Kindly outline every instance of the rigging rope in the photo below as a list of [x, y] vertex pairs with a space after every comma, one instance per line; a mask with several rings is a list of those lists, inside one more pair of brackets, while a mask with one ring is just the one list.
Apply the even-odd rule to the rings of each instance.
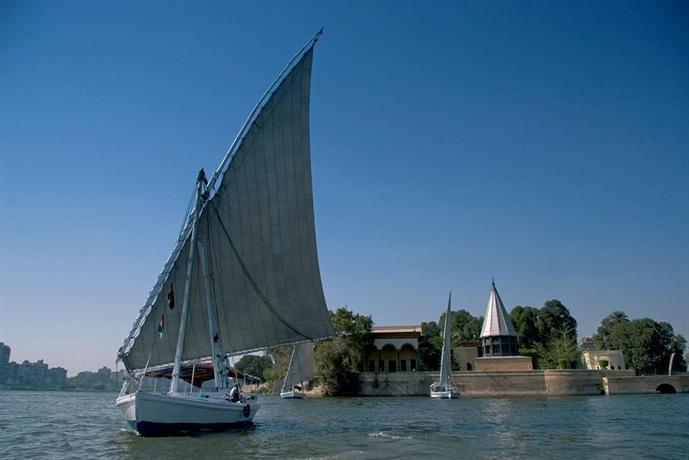
[[303, 333], [293, 326], [286, 320], [282, 316], [278, 310], [272, 304], [269, 300], [262, 292], [243, 261], [224, 223], [221, 218], [214, 200], [211, 200], [210, 203], [223, 231], [238, 262], [245, 276], [256, 293], [262, 302], [279, 321], [288, 328], [299, 335], [309, 340], [313, 340], [313, 338]]
[[178, 234], [181, 235], [184, 230], [189, 219], [189, 215], [193, 204], [195, 200], [196, 188], [196, 184], [193, 189], [185, 212], [184, 215]]

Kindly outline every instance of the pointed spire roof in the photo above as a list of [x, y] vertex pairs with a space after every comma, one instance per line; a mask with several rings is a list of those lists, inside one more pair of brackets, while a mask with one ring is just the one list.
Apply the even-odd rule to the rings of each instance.
[[516, 331], [508, 316], [503, 303], [495, 286], [494, 280], [492, 280], [492, 288], [489, 297], [488, 303], [482, 328], [480, 338], [503, 336], [517, 336]]

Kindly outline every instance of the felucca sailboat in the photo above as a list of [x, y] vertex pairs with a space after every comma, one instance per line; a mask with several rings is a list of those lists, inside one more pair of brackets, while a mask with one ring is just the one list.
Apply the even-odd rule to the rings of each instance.
[[443, 344], [441, 358], [441, 366], [439, 380], [433, 383], [430, 387], [430, 397], [436, 399], [453, 399], [459, 397], [459, 392], [457, 387], [451, 383], [451, 351], [452, 343], [450, 323], [451, 309], [451, 296], [452, 292], [450, 290], [447, 308], [444, 321], [443, 338]]
[[312, 379], [314, 375], [314, 351], [312, 342], [295, 343], [287, 371], [280, 394], [282, 399], [303, 399], [305, 394], [304, 387], [305, 382]]
[[[194, 205], [187, 217], [174, 249], [117, 356], [125, 366], [125, 382], [116, 402], [128, 423], [143, 435], [165, 434], [178, 431], [222, 427], [250, 423], [260, 407], [257, 400], [232, 394], [228, 357], [279, 345], [323, 339], [334, 335], [323, 294], [316, 247], [310, 159], [309, 104], [313, 47], [323, 31], [319, 31], [296, 55], [265, 94], [251, 113], [213, 175], [208, 180], [202, 169], [196, 180]], [[161, 375], [161, 370], [169, 368], [170, 386], [166, 392], [144, 391], [142, 384], [146, 376]], [[211, 362], [213, 370], [203, 391], [195, 366]], [[186, 380], [199, 391], [185, 391], [180, 381]]]

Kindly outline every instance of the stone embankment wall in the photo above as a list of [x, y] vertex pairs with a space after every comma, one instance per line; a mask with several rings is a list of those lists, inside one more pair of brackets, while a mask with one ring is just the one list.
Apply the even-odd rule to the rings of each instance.
[[626, 377], [620, 376], [608, 376], [603, 378], [603, 386], [606, 394], [612, 395], [625, 394], [653, 394], [658, 392], [681, 393], [689, 393], [689, 374], [683, 373], [684, 374], [670, 376], [664, 375]]
[[474, 372], [514, 372], [533, 371], [533, 360], [531, 357], [523, 356], [497, 356], [493, 357], [474, 358]]
[[[634, 370], [539, 370], [535, 371], [503, 372], [454, 372], [452, 381], [457, 385], [462, 396], [488, 397], [499, 396], [553, 396], [576, 395], [603, 395], [603, 377], [609, 376], [628, 377], [634, 376]], [[360, 378], [361, 388], [360, 394], [366, 396], [423, 396], [429, 394], [429, 385], [439, 377], [436, 372], [398, 372], [396, 373], [363, 373]]]

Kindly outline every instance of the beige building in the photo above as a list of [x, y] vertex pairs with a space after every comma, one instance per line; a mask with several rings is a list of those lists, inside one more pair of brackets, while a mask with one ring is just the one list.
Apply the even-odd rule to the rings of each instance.
[[452, 349], [452, 358], [459, 371], [472, 371], [476, 367], [474, 362], [479, 356], [480, 342], [458, 342]]
[[416, 371], [419, 365], [418, 352], [418, 346], [422, 331], [420, 325], [412, 326], [378, 326], [372, 328], [371, 333], [374, 342], [368, 351], [368, 358], [366, 368], [367, 372], [403, 372]]
[[621, 350], [588, 350], [582, 352], [582, 360], [586, 368], [590, 370], [622, 370], [626, 369], [623, 353]]

